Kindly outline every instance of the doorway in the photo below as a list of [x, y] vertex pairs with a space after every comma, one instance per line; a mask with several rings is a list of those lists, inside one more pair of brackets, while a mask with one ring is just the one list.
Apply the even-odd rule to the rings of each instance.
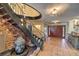
[[64, 38], [65, 36], [66, 29], [65, 25], [55, 25], [53, 26], [48, 26], [48, 36], [51, 37], [57, 37]]

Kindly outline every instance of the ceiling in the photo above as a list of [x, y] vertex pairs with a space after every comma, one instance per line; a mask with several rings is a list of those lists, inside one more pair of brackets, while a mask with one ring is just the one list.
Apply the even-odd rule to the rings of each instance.
[[[68, 5], [68, 8], [66, 8], [66, 6], [63, 7], [67, 9], [58, 17], [59, 21], [60, 19], [62, 22], [66, 22], [70, 20], [71, 20], [71, 19], [76, 17], [79, 16], [79, 3], [67, 3], [69, 4], [65, 3]], [[60, 5], [55, 3], [27, 3], [30, 5], [35, 8], [40, 12], [41, 12], [42, 16], [43, 17], [39, 20], [50, 21], [52, 21], [57, 19], [58, 18], [56, 17], [55, 17], [49, 14], [47, 14], [47, 8], [48, 10], [51, 5], [51, 8], [56, 5]], [[63, 9], [64, 8], [62, 8], [61, 13]], [[64, 3], [62, 4], [61, 5], [64, 5]], [[49, 9], [49, 11], [50, 11], [50, 10]]]

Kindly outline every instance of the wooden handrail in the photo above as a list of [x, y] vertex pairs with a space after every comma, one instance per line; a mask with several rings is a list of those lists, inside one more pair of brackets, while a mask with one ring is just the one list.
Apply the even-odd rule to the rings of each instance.
[[[35, 27], [33, 23], [31, 21], [31, 25], [41, 34], [44, 34], [44, 32]], [[30, 23], [28, 22], [27, 22], [25, 23]]]

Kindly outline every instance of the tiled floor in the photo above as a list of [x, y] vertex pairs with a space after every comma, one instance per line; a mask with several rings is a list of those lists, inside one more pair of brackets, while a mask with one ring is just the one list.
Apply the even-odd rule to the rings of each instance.
[[44, 45], [43, 51], [40, 51], [38, 55], [39, 56], [76, 56], [74, 55], [79, 56], [79, 50], [74, 48], [68, 43], [66, 43], [68, 42], [64, 40], [66, 39], [56, 38], [48, 38]]

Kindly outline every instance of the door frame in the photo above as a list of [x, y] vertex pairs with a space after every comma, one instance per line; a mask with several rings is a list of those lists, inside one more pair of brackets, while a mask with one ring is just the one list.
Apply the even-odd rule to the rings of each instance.
[[62, 34], [62, 38], [65, 38], [66, 32], [66, 25], [48, 25], [48, 37], [50, 37], [50, 31], [49, 27], [52, 26], [63, 26], [64, 28], [64, 37]]

